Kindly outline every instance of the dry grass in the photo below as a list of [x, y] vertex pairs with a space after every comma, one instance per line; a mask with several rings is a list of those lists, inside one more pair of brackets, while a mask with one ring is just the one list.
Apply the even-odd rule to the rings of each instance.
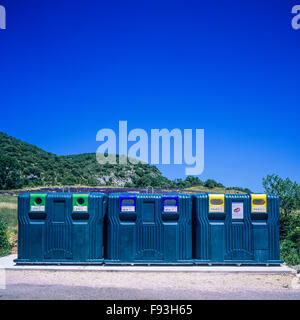
[[14, 233], [10, 233], [9, 238], [9, 242], [11, 246], [11, 254], [17, 254], [18, 250], [18, 238], [17, 231]]
[[0, 202], [0, 209], [5, 209], [3, 208], [8, 209], [17, 209], [17, 203], [4, 202]]
[[244, 194], [246, 193], [239, 190], [230, 189], [220, 188], [218, 187], [210, 189], [203, 186], [195, 186], [193, 187], [187, 188], [183, 190], [183, 192], [192, 193], [197, 193], [195, 192], [203, 193], [201, 192], [210, 193], [218, 193], [235, 194]]

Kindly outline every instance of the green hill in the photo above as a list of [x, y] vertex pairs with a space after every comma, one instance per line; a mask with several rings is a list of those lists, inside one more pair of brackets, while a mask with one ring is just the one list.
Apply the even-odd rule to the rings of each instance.
[[[91, 186], [102, 185], [131, 186], [146, 186], [148, 185], [169, 187], [173, 183], [161, 175], [161, 172], [154, 166], [147, 164], [140, 164], [134, 165], [129, 163], [125, 165], [121, 164], [108, 164], [100, 165], [96, 160], [96, 155], [92, 153], [66, 156], [58, 156], [52, 153], [47, 152], [33, 145], [29, 144], [0, 132], [0, 189], [10, 189], [14, 188], [42, 186], [63, 185], [87, 185]], [[117, 163], [119, 158], [117, 157]]]
[[95, 153], [89, 153], [76, 155], [62, 156], [47, 152], [38, 147], [9, 136], [7, 134], [0, 132], [0, 189], [4, 190], [48, 186], [75, 185], [94, 186], [144, 187], [150, 186], [158, 188], [175, 188], [184, 189], [193, 187], [197, 190], [224, 190], [223, 193], [230, 189], [235, 192], [250, 192], [250, 190], [236, 187], [227, 188], [223, 185], [211, 179], [202, 182], [198, 177], [188, 176], [185, 180], [179, 179], [172, 181], [163, 176], [156, 166], [143, 163], [135, 164], [119, 164], [119, 157], [117, 154], [117, 164], [106, 164], [102, 165], [97, 162]]

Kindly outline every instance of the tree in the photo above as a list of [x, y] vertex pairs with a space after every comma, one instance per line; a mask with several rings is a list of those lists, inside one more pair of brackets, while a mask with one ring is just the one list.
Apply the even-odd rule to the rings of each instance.
[[283, 179], [276, 175], [272, 174], [263, 179], [263, 186], [266, 193], [270, 193], [274, 194], [278, 196], [280, 200], [280, 206], [285, 216], [294, 211], [300, 207], [300, 186], [296, 182], [292, 182], [289, 178]]
[[138, 188], [139, 187], [143, 187], [150, 186], [151, 184], [151, 179], [147, 176], [145, 175], [139, 179], [136, 184]]
[[196, 186], [203, 185], [202, 181], [197, 177], [193, 176], [187, 176], [185, 180], [186, 187], [192, 186]]
[[19, 170], [19, 165], [17, 161], [15, 159], [1, 155], [0, 156], [0, 189], [16, 189], [22, 187], [23, 183], [23, 181], [20, 175]]
[[209, 179], [205, 182], [204, 186], [208, 188], [212, 188], [210, 189], [217, 187], [217, 182], [215, 180]]

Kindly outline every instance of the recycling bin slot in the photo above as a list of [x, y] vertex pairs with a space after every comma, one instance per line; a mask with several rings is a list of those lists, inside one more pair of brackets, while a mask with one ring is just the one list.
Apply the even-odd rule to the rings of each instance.
[[29, 212], [29, 219], [34, 220], [45, 220], [47, 215], [45, 214], [47, 213], [37, 212]]
[[72, 213], [71, 217], [72, 217], [73, 220], [88, 220], [89, 218], [89, 214], [87, 213]]

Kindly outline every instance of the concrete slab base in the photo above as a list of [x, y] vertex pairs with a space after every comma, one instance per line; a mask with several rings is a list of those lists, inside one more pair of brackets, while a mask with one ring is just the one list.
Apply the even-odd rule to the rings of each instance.
[[136, 265], [132, 266], [94, 265], [16, 265], [13, 260], [17, 258], [17, 255], [13, 254], [0, 258], [0, 269], [11, 270], [34, 270], [43, 271], [41, 270], [50, 271], [88, 271], [111, 272], [191, 272], [214, 273], [246, 273], [269, 274], [292, 274], [297, 271], [285, 265], [275, 266], [209, 266], [205, 265], [183, 266], [170, 266], [166, 265], [162, 266], [152, 266]]

